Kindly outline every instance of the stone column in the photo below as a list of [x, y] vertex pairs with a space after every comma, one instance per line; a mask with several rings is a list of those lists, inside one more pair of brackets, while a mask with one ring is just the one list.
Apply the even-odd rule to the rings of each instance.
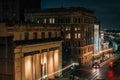
[[49, 73], [50, 74], [54, 73], [54, 63], [53, 59], [54, 59], [53, 55], [53, 51], [49, 51], [48, 56], [48, 67], [47, 65], [48, 70], [48, 78], [53, 79], [54, 79], [54, 75], [50, 75], [49, 77]]
[[[57, 48], [55, 51], [54, 49], [54, 70], [55, 72], [59, 70], [59, 65], [60, 67], [59, 63], [60, 65], [59, 60], [59, 58], [60, 56]], [[56, 73], [55, 76], [58, 76], [59, 73]]]
[[35, 76], [37, 80], [41, 77], [40, 74], [40, 63], [41, 65], [40, 61], [40, 57], [39, 56], [41, 55], [37, 54], [36, 55], [36, 60], [35, 69], [35, 73], [36, 75]]
[[[47, 52], [45, 52], [43, 53], [44, 57], [43, 68], [44, 72], [43, 70], [44, 76], [47, 75]], [[45, 77], [45, 79], [46, 79], [46, 78]]]
[[43, 68], [44, 56], [42, 52], [40, 57], [41, 57], [40, 61], [41, 59], [40, 69], [41, 73], [41, 77], [45, 76], [44, 75], [43, 71], [44, 73]]
[[35, 77], [36, 65], [35, 67], [36, 61], [36, 55], [33, 55], [32, 58], [32, 72], [33, 80], [36, 80]]
[[39, 62], [40, 60], [39, 64], [40, 68], [39, 66], [40, 70], [40, 79], [42, 77], [42, 73], [41, 62], [41, 53], [39, 56]]
[[32, 56], [26, 56], [25, 59], [25, 80], [33, 80], [33, 65]]

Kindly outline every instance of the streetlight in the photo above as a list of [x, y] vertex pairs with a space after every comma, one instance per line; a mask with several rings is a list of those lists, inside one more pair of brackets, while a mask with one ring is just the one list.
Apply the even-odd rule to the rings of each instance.
[[72, 80], [74, 80], [74, 74], [75, 66], [78, 66], [80, 64], [78, 63], [72, 63], [72, 68], [71, 66], [72, 74]]

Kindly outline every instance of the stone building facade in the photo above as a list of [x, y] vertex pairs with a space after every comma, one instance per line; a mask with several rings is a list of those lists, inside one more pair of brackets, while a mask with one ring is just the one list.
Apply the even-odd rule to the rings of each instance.
[[[76, 8], [60, 8], [48, 9], [36, 12], [34, 11], [27, 11], [25, 14], [25, 21], [37, 24], [50, 25], [56, 25], [61, 27], [62, 34], [61, 38], [62, 37], [64, 41], [63, 44], [63, 63], [68, 64], [75, 62], [77, 62], [81, 64], [86, 64], [90, 61], [92, 60], [92, 56], [94, 48], [93, 46], [94, 40], [94, 12], [84, 8], [76, 7], [78, 8], [74, 7]], [[69, 62], [71, 63], [68, 63]]]
[[21, 80], [20, 78], [22, 78], [22, 80], [33, 80], [37, 80], [45, 78], [48, 79], [48, 78], [53, 79], [57, 76], [60, 76], [61, 74], [61, 72], [59, 72], [55, 74], [55, 72], [59, 71], [62, 67], [62, 48], [60, 36], [60, 32], [59, 28], [54, 27], [50, 27], [32, 26], [24, 26], [24, 25], [20, 27], [18, 26], [16, 26], [16, 28], [14, 32], [15, 34], [14, 40], [17, 46], [16, 47], [14, 51], [15, 57], [15, 80]]
[[[4, 65], [0, 66], [3, 71], [5, 70], [5, 66], [9, 73], [11, 74], [7, 75], [8, 74], [7, 70], [5, 73], [1, 72], [0, 71], [0, 76], [2, 80], [35, 80], [50, 79], [54, 79], [62, 74], [63, 73], [58, 71], [62, 68], [62, 41], [60, 37], [61, 36], [60, 29], [59, 27], [52, 26], [48, 26], [44, 27], [39, 25], [23, 24], [17, 24], [11, 27], [7, 26], [2, 27], [6, 29], [3, 30], [3, 34], [5, 32], [6, 35], [12, 36], [11, 40], [9, 41], [13, 42], [8, 48], [9, 50], [9, 47], [14, 49], [10, 49], [11, 53], [9, 52], [10, 53], [6, 52], [0, 54], [7, 54], [11, 55], [12, 59], [10, 59], [11, 63], [10, 64], [6, 63], [6, 65]], [[0, 58], [0, 62], [2, 59], [3, 58]], [[6, 62], [4, 61], [3, 61], [4, 64]], [[1, 53], [2, 51], [2, 50], [0, 51]], [[5, 59], [4, 56], [3, 59]], [[10, 65], [9, 67], [7, 66]], [[5, 75], [7, 76], [2, 76]], [[1, 36], [0, 38], [2, 38]], [[2, 61], [1, 63], [2, 65]]]

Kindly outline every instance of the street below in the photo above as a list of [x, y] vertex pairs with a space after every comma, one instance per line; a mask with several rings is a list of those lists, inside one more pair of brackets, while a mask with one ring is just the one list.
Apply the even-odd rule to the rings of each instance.
[[110, 63], [109, 65], [110, 60], [107, 61], [103, 63], [105, 64], [101, 65], [101, 67], [99, 68], [87, 67], [83, 68], [85, 67], [81, 68], [77, 68], [74, 73], [75, 76], [79, 77], [79, 80], [120, 80], [120, 64], [116, 64], [118, 65], [113, 68], [111, 68], [109, 67]]

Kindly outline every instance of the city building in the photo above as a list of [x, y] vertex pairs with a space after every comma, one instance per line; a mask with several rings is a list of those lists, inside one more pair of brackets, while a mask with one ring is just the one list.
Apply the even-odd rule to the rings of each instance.
[[19, 22], [17, 21], [23, 21], [24, 19], [24, 11], [30, 9], [41, 9], [41, 5], [39, 4], [41, 4], [41, 0], [34, 0], [36, 1], [31, 0], [27, 1], [29, 0], [0, 0], [0, 21], [4, 21], [8, 22], [9, 21], [10, 22], [15, 21]]
[[100, 47], [101, 45], [99, 53], [100, 55], [98, 59], [99, 62], [102, 62], [112, 57], [113, 53], [113, 47], [111, 46], [110, 45], [109, 39], [106, 39], [103, 31], [100, 31]]
[[0, 40], [2, 40], [0, 44], [0, 79], [3, 80], [40, 80], [44, 78], [45, 79], [54, 79], [62, 74], [62, 72], [58, 71], [62, 69], [62, 44], [60, 27], [56, 26], [46, 26], [30, 24], [18, 24], [9, 27], [2, 23], [0, 26], [1, 28], [2, 26], [3, 30], [2, 29], [0, 35]]
[[93, 65], [94, 63], [94, 62], [98, 62], [99, 58], [101, 54], [99, 53], [100, 51], [101, 46], [100, 43], [100, 22], [96, 20], [94, 22], [94, 48], [93, 61]]
[[5, 25], [6, 24], [0, 23], [0, 29], [1, 27], [0, 32], [0, 79], [3, 80], [14, 80], [14, 54], [13, 51], [14, 53], [13, 40], [13, 36], [7, 35], [7, 31], [5, 27], [4, 29]]
[[70, 64], [74, 62], [76, 62], [80, 64], [80, 65], [87, 64], [87, 63], [92, 61], [92, 56], [94, 48], [94, 12], [84, 8], [78, 7], [73, 7], [69, 8], [56, 8], [48, 9], [37, 11], [26, 11], [25, 14], [25, 22], [29, 22], [37, 24], [49, 25], [53, 25], [60, 26], [61, 28], [62, 36], [61, 36], [63, 39], [63, 64]]

